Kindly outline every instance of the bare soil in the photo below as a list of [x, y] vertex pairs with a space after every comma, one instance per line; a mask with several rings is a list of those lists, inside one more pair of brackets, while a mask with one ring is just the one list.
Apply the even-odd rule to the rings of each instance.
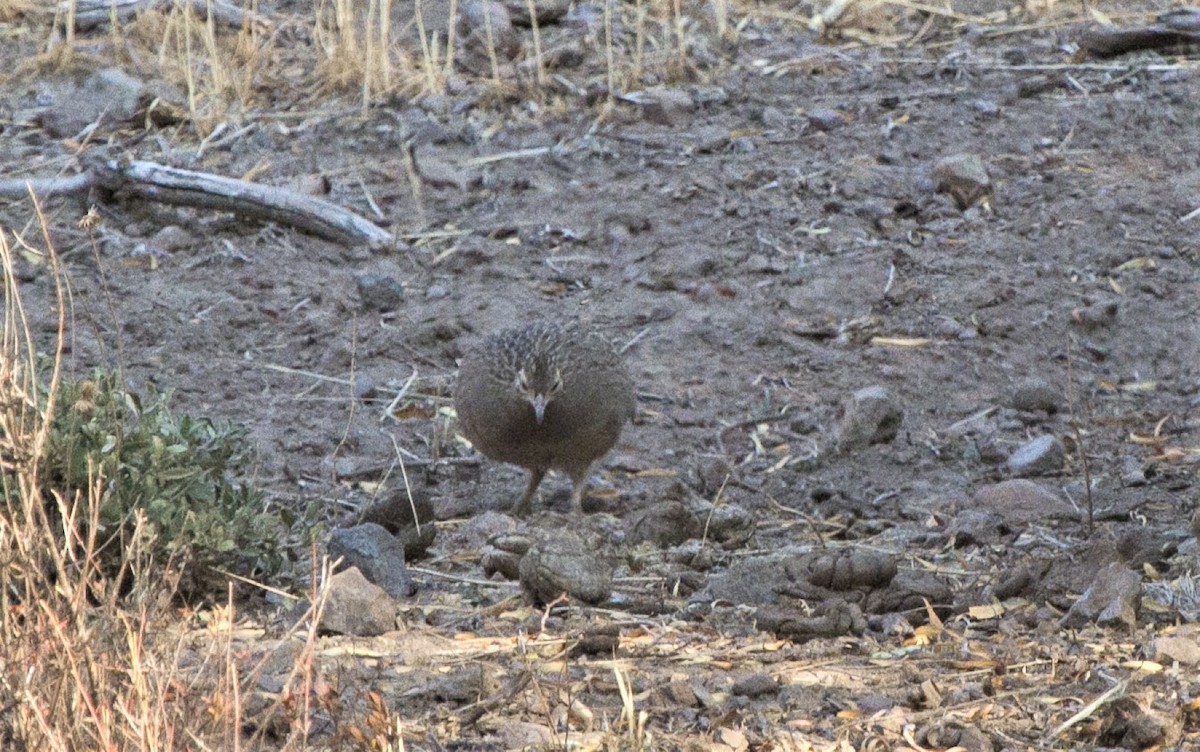
[[[261, 455], [257, 480], [281, 506], [321, 502], [334, 525], [401, 483], [396, 456], [439, 515], [437, 540], [413, 573], [419, 593], [399, 608], [404, 631], [373, 639], [326, 637], [318, 666], [353, 708], [375, 690], [405, 729], [407, 749], [497, 749], [541, 740], [634, 746], [625, 732], [596, 736], [621, 718], [623, 680], [653, 749], [964, 748], [971, 749], [1198, 748], [1198, 666], [1165, 658], [1155, 642], [1200, 615], [1194, 589], [1200, 398], [1200, 218], [1185, 219], [1200, 206], [1200, 82], [1194, 63], [1155, 56], [1074, 64], [1065, 46], [1079, 26], [1011, 23], [999, 31], [916, 15], [900, 29], [914, 35], [926, 19], [939, 31], [903, 48], [823, 41], [762, 16], [695, 81], [668, 84], [693, 104], [650, 119], [642, 106], [565, 97], [478, 97], [478, 89], [361, 109], [332, 99], [327, 109], [292, 113], [282, 90], [245, 135], [194, 158], [197, 137], [128, 126], [99, 135], [104, 146], [198, 170], [297, 187], [329, 181], [328, 198], [398, 231], [401, 249], [352, 248], [202, 210], [97, 199], [94, 231], [77, 225], [88, 204], [55, 199], [46, 208], [72, 287], [67, 364], [78, 375], [99, 364], [120, 364], [131, 382], [173, 390], [176, 411], [247, 423]], [[523, 529], [545, 534], [572, 525], [612, 546], [619, 595], [659, 608], [529, 607], [507, 581], [486, 581], [478, 561], [486, 533], [515, 524], [482, 511], [505, 511], [522, 489], [521, 471], [481, 459], [455, 436], [450, 397], [457, 356], [489, 331], [539, 317], [582, 317], [623, 347], [639, 391], [639, 417], [597, 469], [584, 523], [566, 516], [567, 480], [551, 476]], [[825, 547], [889, 552], [903, 570], [931, 573], [955, 595], [946, 603], [868, 615], [866, 632], [803, 641], [758, 628], [755, 605], [688, 601], [713, 575], [761, 554]], [[1064, 467], [1032, 478], [1078, 511], [1007, 525], [968, 545], [950, 532], [980, 490], [1006, 477], [1003, 458], [1032, 437], [1046, 433], [1065, 443]], [[621, 542], [634, 515], [666, 501], [740, 508], [756, 525], [748, 541], [705, 546], [694, 582], [664, 573], [662, 549]], [[1141, 574], [1144, 592], [1136, 624], [1062, 628], [1058, 619], [1110, 560]], [[893, 441], [836, 452], [841, 407], [857, 389], [884, 385], [905, 415]], [[10, 122], [0, 125], [3, 176], [44, 175], [71, 163], [74, 144]], [[992, 194], [966, 209], [933, 188], [932, 166], [949, 154], [979, 155], [992, 179]], [[38, 335], [51, 337], [50, 275], [29, 263], [21, 271]], [[561, 647], [603, 623], [621, 628], [616, 656], [569, 656]], [[1056, 411], [1016, 410], [1013, 390], [1036, 377], [1061, 396]], [[0, 107], [9, 114], [35, 105], [41, 76], [10, 77]], [[266, 628], [245, 650], [273, 650], [284, 629], [267, 606], [248, 606]], [[373, 307], [360, 288], [384, 278], [403, 287], [396, 306]], [[30, 235], [27, 202], [0, 205], [0, 224]], [[562, 73], [582, 88], [602, 78], [602, 54]], [[1027, 571], [1030, 582], [990, 615], [996, 585]], [[1059, 734], [1055, 729], [1102, 695], [1106, 701]], [[339, 739], [337, 724], [318, 725], [314, 739]], [[474, 714], [480, 696], [502, 700]]]

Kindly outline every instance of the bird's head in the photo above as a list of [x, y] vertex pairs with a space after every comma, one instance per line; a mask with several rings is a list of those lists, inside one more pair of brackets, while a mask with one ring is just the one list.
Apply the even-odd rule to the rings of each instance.
[[526, 364], [518, 370], [513, 383], [514, 387], [533, 408], [536, 421], [539, 425], [543, 423], [547, 407], [563, 391], [563, 379], [560, 369], [555, 365], [536, 359]]

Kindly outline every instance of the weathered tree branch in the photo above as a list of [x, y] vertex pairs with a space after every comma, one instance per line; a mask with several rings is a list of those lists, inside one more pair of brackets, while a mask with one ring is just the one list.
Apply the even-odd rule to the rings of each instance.
[[[139, 11], [172, 6], [175, 0], [75, 0], [75, 27], [80, 30], [87, 30], [110, 22], [115, 12], [118, 21], [126, 21]], [[214, 20], [239, 29], [245, 22], [261, 22], [263, 19], [223, 0], [188, 0], [193, 13], [202, 18], [207, 17], [210, 7]], [[67, 12], [67, 2], [61, 2], [56, 9], [57, 15], [65, 16]]]
[[334, 242], [353, 244], [386, 245], [394, 243], [394, 236], [367, 219], [327, 201], [284, 189], [211, 174], [180, 169], [145, 161], [130, 161], [96, 158], [86, 162], [88, 169], [82, 174], [67, 178], [12, 179], [0, 182], [0, 196], [16, 198], [27, 195], [30, 190], [42, 197], [77, 194], [99, 186], [122, 196], [140, 198], [169, 204], [232, 212], [248, 219], [276, 222], [308, 232]]

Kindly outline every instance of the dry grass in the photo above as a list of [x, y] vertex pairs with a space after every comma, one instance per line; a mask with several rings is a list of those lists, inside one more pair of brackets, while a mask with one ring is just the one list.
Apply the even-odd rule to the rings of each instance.
[[[315, 708], [340, 706], [340, 701], [315, 679], [313, 668], [317, 621], [327, 593], [322, 585], [309, 595], [315, 606], [279, 643], [295, 657], [280, 693], [248, 703], [265, 659], [250, 662], [233, 650], [231, 635], [246, 625], [237, 615], [232, 588], [225, 604], [200, 615], [180, 608], [175, 598], [178, 570], [153, 560], [147, 524], [137, 518], [122, 543], [123, 571], [115, 578], [101, 567], [100, 547], [113, 543], [97, 536], [107, 479], [95, 476], [84, 490], [71, 493], [47, 483], [44, 458], [49, 431], [56, 409], [77, 409], [57, 402], [61, 373], [63, 331], [71, 300], [55, 252], [46, 239], [42, 248], [21, 244], [14, 253], [15, 237], [0, 227], [0, 251], [5, 307], [0, 342], [0, 481], [3, 485], [0, 525], [0, 748], [23, 750], [110, 750], [307, 748]], [[48, 365], [28, 325], [14, 269], [19, 255], [47, 266], [55, 283], [59, 327]], [[363, 733], [370, 719], [346, 725], [346, 734]], [[313, 582], [327, 582], [329, 567], [314, 573]], [[392, 737], [376, 730], [371, 738], [387, 741]], [[247, 728], [258, 728], [258, 735], [246, 737]]]

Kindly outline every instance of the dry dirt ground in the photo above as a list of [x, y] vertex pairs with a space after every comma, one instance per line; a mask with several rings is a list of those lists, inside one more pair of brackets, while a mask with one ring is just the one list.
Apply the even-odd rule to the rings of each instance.
[[[363, 111], [349, 96], [309, 110], [303, 65], [231, 122], [249, 129], [196, 157], [200, 137], [186, 127], [109, 126], [88, 147], [291, 188], [329, 184], [328, 198], [400, 233], [400, 248], [367, 250], [199, 209], [95, 199], [96, 227], [79, 226], [89, 201], [49, 200], [45, 209], [73, 289], [67, 365], [76, 372], [119, 362], [131, 382], [173, 389], [176, 411], [247, 423], [261, 455], [257, 480], [277, 505], [321, 504], [332, 525], [398, 485], [397, 446], [413, 483], [438, 510], [438, 538], [412, 571], [419, 592], [399, 607], [401, 630], [378, 638], [322, 637], [316, 666], [351, 711], [377, 690], [410, 749], [502, 749], [533, 743], [663, 749], [965, 749], [1199, 748], [1194, 514], [1200, 429], [1200, 224], [1200, 80], [1194, 60], [1154, 56], [1074, 61], [1070, 44], [1080, 25], [1017, 15], [991, 26], [943, 14], [901, 13], [893, 30], [912, 45], [855, 44], [844, 35], [820, 40], [794, 22], [809, 6], [758, 7], [733, 43], [706, 51], [717, 64], [665, 85], [675, 98], [659, 109], [623, 100], [604, 111], [602, 46], [555, 73], [573, 85], [549, 97], [499, 96], [472, 85], [441, 96], [396, 97]], [[455, 436], [450, 397], [457, 357], [488, 331], [540, 317], [585, 319], [623, 346], [639, 392], [638, 417], [597, 471], [584, 522], [566, 516], [567, 481], [551, 476], [523, 530], [550, 536], [569, 525], [602, 542], [617, 567], [616, 597], [603, 607], [530, 608], [513, 583], [484, 577], [479, 557], [488, 535], [518, 525], [501, 515], [523, 487], [520, 471], [482, 460]], [[719, 574], [776, 553], [823, 550], [889, 554], [901, 572], [931, 577], [949, 598], [862, 608], [864, 622], [840, 635], [811, 637], [779, 625], [822, 612], [820, 601], [781, 594], [747, 604], [706, 590]], [[6, 178], [72, 172], [80, 144], [19, 120], [63, 75], [27, 71], [8, 76], [0, 101], [0, 172]], [[631, 541], [634, 517], [673, 501], [692, 511], [715, 501], [753, 524], [752, 535], [665, 548]], [[1005, 457], [1040, 434], [1061, 440], [1066, 458], [1031, 478], [1050, 494], [1045, 505], [1013, 510], [975, 494], [1008, 477]], [[857, 389], [885, 386], [904, 418], [898, 436], [886, 442], [836, 452], [841, 410]], [[1111, 561], [1142, 580], [1137, 616], [1065, 627], [1059, 619]], [[965, 210], [933, 187], [932, 166], [950, 154], [977, 154], [990, 174], [992, 193]], [[240, 649], [286, 653], [283, 623], [248, 589], [246, 611], [262, 629]], [[49, 274], [32, 264], [19, 270], [38, 334], [50, 337]], [[579, 656], [561, 650], [583, 632], [608, 624], [621, 630], [616, 654]], [[34, 238], [27, 201], [0, 205], [0, 224]], [[311, 743], [355, 746], [322, 709]], [[1020, 409], [1013, 392], [1031, 379], [1043, 381], [1042, 409]], [[303, 59], [312, 43], [295, 26], [285, 56]], [[981, 19], [1006, 4], [962, 3], [953, 11]], [[1088, 531], [1086, 477], [1091, 480], [1096, 529]], [[7, 24], [40, 39], [31, 19]], [[543, 32], [585, 34], [586, 23]]]

